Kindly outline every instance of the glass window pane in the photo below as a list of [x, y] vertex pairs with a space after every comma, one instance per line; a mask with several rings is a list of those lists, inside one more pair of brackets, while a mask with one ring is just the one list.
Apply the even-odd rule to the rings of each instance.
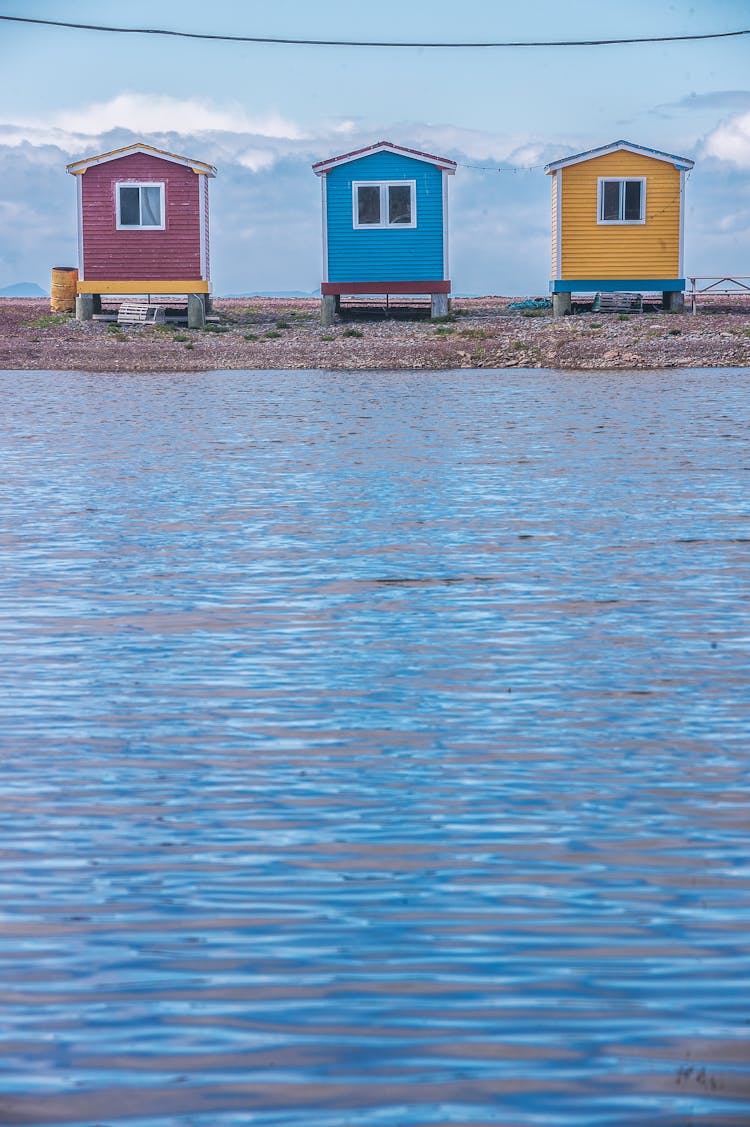
[[381, 220], [380, 213], [380, 188], [376, 185], [370, 186], [358, 186], [358, 224], [380, 224]]
[[616, 221], [621, 218], [620, 211], [620, 197], [621, 181], [604, 181], [602, 188], [602, 208], [601, 219], [605, 221]]
[[412, 220], [411, 213], [411, 185], [390, 185], [389, 190], [389, 224], [410, 224]]
[[138, 187], [130, 187], [122, 186], [119, 188], [120, 200], [120, 225], [125, 226], [136, 226], [140, 225], [140, 212], [139, 201], [140, 191]]
[[159, 187], [141, 187], [141, 225], [146, 226], [161, 226], [161, 192]]
[[624, 220], [635, 221], [643, 219], [641, 208], [641, 193], [642, 185], [640, 181], [630, 181], [625, 183], [625, 193]]

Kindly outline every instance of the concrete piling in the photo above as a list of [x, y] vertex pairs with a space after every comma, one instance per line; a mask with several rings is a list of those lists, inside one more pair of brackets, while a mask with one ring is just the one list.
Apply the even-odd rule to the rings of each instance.
[[431, 296], [431, 319], [436, 319], [446, 317], [449, 311], [449, 295], [446, 293], [433, 293]]
[[662, 308], [666, 311], [673, 313], [684, 313], [684, 293], [675, 291], [665, 291], [662, 295]]
[[188, 323], [188, 327], [192, 329], [200, 329], [205, 328], [205, 308], [203, 296], [199, 294], [188, 294], [188, 301], [187, 311]]
[[75, 315], [77, 320], [82, 321], [86, 321], [92, 319], [94, 312], [94, 299], [95, 295], [91, 294], [79, 294], [75, 300]]
[[337, 299], [332, 295], [324, 295], [321, 299], [321, 323], [323, 327], [330, 327], [333, 323], [336, 310]]
[[554, 317], [559, 317], [570, 314], [572, 310], [572, 296], [570, 292], [556, 292], [552, 294], [553, 314]]

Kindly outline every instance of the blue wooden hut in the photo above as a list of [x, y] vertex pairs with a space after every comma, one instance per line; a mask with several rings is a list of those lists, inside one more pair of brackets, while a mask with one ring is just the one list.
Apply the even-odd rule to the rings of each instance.
[[322, 321], [329, 324], [342, 295], [373, 294], [423, 294], [431, 296], [432, 317], [446, 315], [451, 287], [448, 264], [448, 216], [447, 177], [455, 173], [456, 161], [381, 141], [367, 147], [315, 163], [312, 170], [321, 178], [323, 227]]

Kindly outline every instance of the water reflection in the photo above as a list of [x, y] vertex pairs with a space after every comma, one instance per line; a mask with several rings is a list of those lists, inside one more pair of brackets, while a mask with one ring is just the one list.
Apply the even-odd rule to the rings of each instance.
[[4, 750], [0, 790], [0, 1123], [362, 1127], [436, 1125], [730, 1125], [748, 1123], [750, 869], [747, 850], [748, 552], [748, 373], [741, 371], [582, 374], [461, 372], [452, 374], [230, 373], [119, 376], [43, 373], [3, 375], [5, 476], [0, 637], [8, 691], [0, 700]]

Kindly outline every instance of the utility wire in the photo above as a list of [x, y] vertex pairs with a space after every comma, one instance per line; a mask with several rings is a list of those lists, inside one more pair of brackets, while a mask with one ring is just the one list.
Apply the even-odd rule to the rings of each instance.
[[496, 173], [514, 173], [534, 171], [546, 167], [542, 164], [527, 166], [479, 166], [458, 162], [459, 167], [480, 171], [484, 171]]
[[404, 48], [450, 48], [455, 49], [500, 48], [583, 47], [700, 41], [737, 37], [750, 35], [750, 29], [687, 35], [579, 40], [545, 41], [414, 42], [304, 39], [216, 34], [173, 30], [169, 29], [120, 27], [38, 19], [27, 17], [0, 15], [0, 21], [82, 30], [126, 34], [149, 35], [211, 41], [302, 46]]

